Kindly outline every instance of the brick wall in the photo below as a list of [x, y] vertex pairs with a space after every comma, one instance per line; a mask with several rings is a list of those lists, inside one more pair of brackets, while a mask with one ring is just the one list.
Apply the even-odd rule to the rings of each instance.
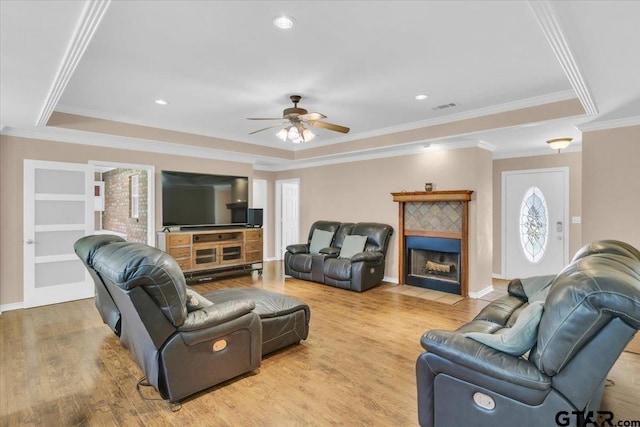
[[[147, 172], [142, 170], [122, 169], [119, 168], [102, 174], [102, 178], [105, 183], [105, 209], [102, 215], [102, 225], [103, 229], [123, 233], [127, 235], [127, 241], [134, 242], [147, 243], [147, 231], [148, 199], [147, 195], [148, 179]], [[139, 174], [139, 218], [131, 218], [130, 176]]]

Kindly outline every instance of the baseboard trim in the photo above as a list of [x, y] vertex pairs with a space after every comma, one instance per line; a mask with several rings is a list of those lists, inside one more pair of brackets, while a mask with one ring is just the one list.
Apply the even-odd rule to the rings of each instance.
[[507, 280], [507, 278], [501, 274], [496, 273], [492, 273], [492, 278], [496, 279]]
[[469, 297], [471, 298], [478, 299], [494, 291], [494, 289], [492, 285], [491, 285], [487, 287], [478, 292], [469, 292]]
[[24, 307], [24, 302], [16, 302], [18, 303], [2, 304], [0, 306], [0, 313], [4, 313], [3, 312], [16, 310], [25, 308]]
[[394, 277], [384, 276], [382, 280], [386, 282], [395, 283], [393, 284], [398, 284], [399, 282], [398, 278], [396, 277]]

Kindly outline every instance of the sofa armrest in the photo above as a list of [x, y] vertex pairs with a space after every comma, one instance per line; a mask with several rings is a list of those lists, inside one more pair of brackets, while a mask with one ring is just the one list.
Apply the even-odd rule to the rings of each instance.
[[332, 247], [327, 247], [320, 250], [320, 254], [332, 256], [338, 256], [340, 252], [340, 248]]
[[286, 250], [292, 254], [303, 253], [309, 253], [309, 248], [308, 244], [295, 244], [291, 245], [287, 245]]
[[192, 331], [207, 328], [221, 324], [237, 318], [252, 311], [255, 307], [255, 303], [250, 300], [239, 300], [235, 301], [228, 301], [223, 303], [210, 305], [202, 309], [193, 311], [188, 314], [183, 325], [177, 329], [181, 332]]
[[[434, 330], [424, 334], [421, 339], [421, 345], [428, 352], [435, 354], [451, 362], [453, 366], [460, 365], [485, 375], [490, 378], [497, 379], [531, 389], [543, 391], [548, 390], [551, 386], [551, 378], [539, 371], [533, 363], [523, 358], [513, 356], [499, 351], [466, 337], [462, 334], [454, 331], [446, 331]], [[452, 377], [456, 377], [456, 372], [451, 372]]]
[[376, 262], [382, 260], [384, 256], [381, 252], [373, 251], [364, 251], [366, 252], [361, 252], [357, 253], [351, 258], [351, 262], [371, 261]]

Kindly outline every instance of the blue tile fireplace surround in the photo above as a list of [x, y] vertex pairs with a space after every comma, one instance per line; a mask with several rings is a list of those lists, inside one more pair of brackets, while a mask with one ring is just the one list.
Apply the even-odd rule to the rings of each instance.
[[468, 206], [473, 190], [455, 190], [450, 191], [408, 192], [392, 193], [394, 200], [399, 203], [399, 284], [416, 286], [468, 297]]

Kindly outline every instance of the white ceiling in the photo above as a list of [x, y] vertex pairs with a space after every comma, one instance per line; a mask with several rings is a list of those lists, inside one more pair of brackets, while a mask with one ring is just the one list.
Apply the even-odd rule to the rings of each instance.
[[[576, 124], [598, 121], [640, 118], [640, 24], [640, 2], [608, 1], [507, 2], [503, 1], [132, 1], [0, 1], [1, 98], [0, 123], [8, 129], [30, 128], [45, 123], [52, 109], [60, 111], [292, 150], [344, 143], [363, 137], [418, 127], [429, 123], [578, 97], [584, 104], [592, 100], [596, 114], [448, 138], [441, 143], [469, 140], [481, 141], [495, 147], [494, 156], [501, 157], [550, 152], [544, 141], [557, 136], [572, 136], [579, 144], [581, 137]], [[352, 128], [348, 136], [317, 128], [315, 141], [299, 145], [281, 142], [271, 130], [248, 136], [251, 131], [268, 126], [270, 122], [247, 121], [246, 117], [279, 117], [290, 104], [290, 94], [303, 95], [300, 107], [328, 115], [326, 121]], [[273, 18], [283, 13], [295, 17], [295, 29], [283, 32], [272, 25]], [[546, 37], [555, 31], [567, 49], [559, 56]], [[458, 107], [436, 111], [432, 107], [452, 102]], [[87, 26], [92, 30], [80, 43], [73, 43]], [[160, 97], [170, 102], [164, 107], [152, 102]], [[538, 20], [556, 25], [551, 30], [542, 28]], [[430, 98], [415, 102], [414, 96], [424, 92]], [[94, 16], [85, 18], [92, 7]]]

